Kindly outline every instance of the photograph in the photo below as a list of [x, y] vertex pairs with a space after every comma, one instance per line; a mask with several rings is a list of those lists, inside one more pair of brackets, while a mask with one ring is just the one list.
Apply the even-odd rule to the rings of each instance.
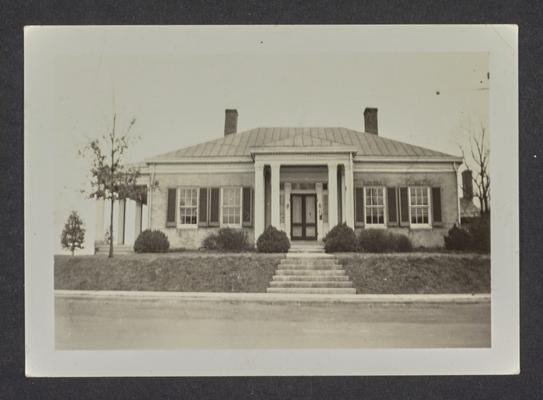
[[[47, 239], [38, 243], [48, 251], [26, 261], [26, 279], [33, 279], [49, 300], [39, 306], [38, 290], [26, 285], [27, 319], [33, 306], [48, 308], [26, 331], [47, 323], [50, 352], [84, 366], [77, 358], [114, 352], [145, 358], [145, 352], [207, 351], [210, 358], [227, 350], [247, 359], [276, 351], [297, 355], [373, 351], [397, 358], [408, 374], [411, 361], [404, 351], [459, 352], [488, 354], [502, 345], [495, 326], [505, 318], [518, 330], [518, 312], [504, 316], [503, 301], [514, 309], [516, 300], [505, 297], [499, 274], [514, 274], [502, 283], [518, 293], [518, 260], [504, 273], [500, 251], [515, 251], [503, 247], [503, 207], [502, 189], [519, 178], [501, 173], [515, 158], [500, 163], [503, 155], [516, 150], [495, 139], [503, 136], [491, 105], [491, 95], [501, 92], [505, 78], [515, 87], [517, 75], [504, 78], [490, 48], [469, 46], [464, 50], [443, 38], [439, 52], [431, 35], [461, 39], [463, 33], [485, 40], [490, 29], [461, 27], [383, 27], [308, 26], [90, 27], [26, 27], [25, 32], [25, 136], [40, 139], [25, 145], [28, 181], [37, 181], [27, 198], [27, 218], [47, 227]], [[410, 49], [394, 43], [397, 36], [429, 38]], [[518, 340], [503, 367], [511, 369]], [[270, 372], [256, 366], [251, 375]], [[116, 366], [112, 375], [124, 374], [122, 366]], [[511, 141], [516, 144], [518, 132], [513, 130]], [[89, 375], [101, 374], [95, 365]], [[142, 374], [161, 375], [160, 369]], [[37, 182], [42, 173], [48, 181]]]

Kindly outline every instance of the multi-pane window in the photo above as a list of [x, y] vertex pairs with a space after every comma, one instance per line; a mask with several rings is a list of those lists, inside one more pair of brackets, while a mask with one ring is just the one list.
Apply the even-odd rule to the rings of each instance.
[[198, 205], [198, 188], [179, 188], [179, 225], [197, 225]]
[[365, 190], [365, 221], [367, 225], [385, 225], [385, 210], [384, 191], [384, 187], [366, 187]]
[[222, 199], [222, 225], [241, 225], [241, 189], [238, 187], [234, 188], [223, 188]]
[[410, 220], [411, 224], [427, 225], [430, 223], [429, 218], [430, 207], [429, 200], [429, 188], [425, 187], [409, 187], [409, 196], [410, 216]]

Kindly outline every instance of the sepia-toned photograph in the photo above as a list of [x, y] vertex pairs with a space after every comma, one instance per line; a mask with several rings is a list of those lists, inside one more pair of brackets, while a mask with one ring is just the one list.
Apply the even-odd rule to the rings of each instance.
[[[39, 266], [27, 259], [27, 280], [38, 269], [48, 269], [48, 281], [39, 283], [51, 293], [48, 315], [53, 351], [69, 358], [71, 352], [92, 351], [281, 351], [418, 350], [491, 351], [495, 346], [496, 306], [495, 277], [502, 269], [497, 251], [496, 221], [505, 214], [494, 183], [510, 184], [494, 157], [515, 148], [499, 150], [496, 139], [500, 128], [492, 118], [491, 95], [502, 79], [489, 49], [394, 50], [384, 33], [382, 49], [370, 41], [379, 34], [359, 27], [265, 27], [90, 27], [28, 28], [25, 32], [25, 107], [26, 135], [47, 137], [46, 162], [50, 180], [46, 190], [33, 185], [30, 200], [35, 205], [37, 193], [49, 192], [48, 241], [40, 243], [52, 256]], [[27, 149], [30, 177], [40, 169], [35, 149]], [[26, 286], [27, 312], [35, 300], [30, 286]], [[27, 202], [27, 219], [32, 218], [34, 207]], [[431, 26], [423, 35], [432, 36]]]

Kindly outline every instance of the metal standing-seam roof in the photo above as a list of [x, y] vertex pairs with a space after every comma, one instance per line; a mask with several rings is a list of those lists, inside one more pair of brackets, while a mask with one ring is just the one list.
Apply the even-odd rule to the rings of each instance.
[[194, 158], [217, 157], [250, 157], [252, 148], [279, 147], [283, 148], [328, 147], [355, 147], [358, 156], [392, 157], [421, 159], [428, 158], [443, 158], [458, 159], [458, 157], [440, 152], [367, 133], [341, 127], [313, 127], [303, 128], [281, 127], [261, 127], [242, 132], [225, 136], [218, 139], [187, 147], [150, 158], [153, 162], [181, 160]]

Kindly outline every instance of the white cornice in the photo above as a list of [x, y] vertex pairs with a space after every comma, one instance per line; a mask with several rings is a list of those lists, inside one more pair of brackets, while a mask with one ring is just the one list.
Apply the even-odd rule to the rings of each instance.
[[201, 157], [179, 158], [173, 158], [169, 159], [163, 158], [154, 158], [145, 159], [145, 163], [150, 164], [206, 164], [229, 163], [253, 163], [252, 157], [248, 156], [237, 156], [235, 157]]
[[355, 153], [359, 150], [352, 146], [337, 146], [323, 147], [307, 146], [303, 147], [283, 146], [271, 146], [267, 147], [263, 146], [264, 147], [254, 147], [250, 149], [251, 154], [321, 154], [325, 153], [329, 154], [346, 153]]
[[355, 162], [390, 162], [395, 163], [399, 162], [420, 163], [462, 163], [463, 159], [460, 157], [448, 156], [438, 157], [434, 156], [430, 157], [425, 157], [423, 156], [419, 157], [415, 156], [411, 157], [373, 156], [362, 156], [356, 155], [353, 160]]

